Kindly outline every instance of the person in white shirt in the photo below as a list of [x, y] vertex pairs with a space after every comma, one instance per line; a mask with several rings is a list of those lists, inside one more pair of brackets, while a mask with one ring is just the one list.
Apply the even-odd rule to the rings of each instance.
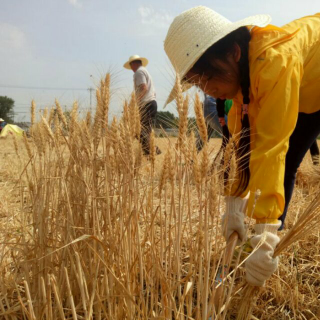
[[[150, 150], [150, 136], [153, 123], [157, 113], [157, 108], [156, 95], [152, 79], [149, 73], [145, 67], [148, 63], [148, 59], [135, 55], [130, 57], [128, 61], [124, 64], [124, 68], [134, 71], [134, 87], [136, 95], [137, 102], [139, 106], [140, 110], [141, 120], [141, 131], [140, 140], [144, 154], [149, 156]], [[156, 149], [157, 154], [161, 153], [157, 147]]]

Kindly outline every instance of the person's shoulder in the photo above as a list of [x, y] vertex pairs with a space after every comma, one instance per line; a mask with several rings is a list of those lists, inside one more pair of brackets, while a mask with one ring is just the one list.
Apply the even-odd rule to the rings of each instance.
[[140, 68], [134, 72], [134, 78], [135, 78], [139, 77], [144, 74], [142, 70], [139, 70], [142, 68]]
[[134, 74], [135, 77], [139, 76], [144, 75], [146, 74], [145, 69], [143, 67], [139, 67], [138, 71], [137, 69], [136, 72]]
[[139, 71], [140, 69], [140, 72], [146, 75], [150, 76], [150, 75], [148, 71], [145, 67], [141, 66], [138, 70]]

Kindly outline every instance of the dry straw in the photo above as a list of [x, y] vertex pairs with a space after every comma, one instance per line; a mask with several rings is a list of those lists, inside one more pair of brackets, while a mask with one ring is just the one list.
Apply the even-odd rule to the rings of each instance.
[[[98, 89], [98, 104], [92, 126], [90, 113], [84, 120], [76, 116], [76, 103], [73, 107], [74, 114], [67, 123], [58, 101], [51, 121], [44, 118], [37, 122], [33, 105], [34, 118], [31, 138], [24, 138], [25, 149], [16, 148], [20, 156], [19, 161], [11, 138], [7, 147], [4, 140], [4, 158], [0, 165], [1, 180], [0, 213], [0, 250], [1, 254], [0, 285], [0, 318], [11, 320], [24, 319], [197, 319], [206, 319], [214, 314], [214, 319], [233, 319], [238, 312], [240, 295], [244, 291], [239, 289], [244, 279], [241, 266], [225, 277], [223, 302], [216, 310], [212, 310], [215, 294], [214, 283], [226, 244], [220, 233], [221, 196], [223, 185], [219, 165], [215, 164], [210, 172], [207, 168], [212, 159], [214, 141], [206, 144], [202, 152], [197, 152], [194, 136], [186, 131], [187, 103], [177, 82], [177, 105], [181, 122], [181, 140], [174, 148], [179, 138], [156, 138], [152, 133], [150, 158], [143, 157], [141, 145], [133, 136], [139, 137], [141, 130], [139, 109], [131, 97], [128, 116], [113, 120], [109, 127], [110, 78], [105, 76]], [[312, 254], [295, 244], [295, 255], [288, 251], [280, 266], [281, 283], [274, 277], [266, 294], [259, 296], [259, 304], [253, 308], [255, 316], [260, 319], [280, 319], [285, 309], [289, 318], [312, 318], [308, 310], [316, 314], [320, 290], [316, 287], [319, 261], [318, 236], [304, 244]], [[293, 201], [296, 213], [311, 200], [307, 193], [319, 189], [300, 183]], [[302, 215], [299, 221], [300, 225], [290, 240], [306, 230], [311, 233], [309, 225], [315, 227], [313, 219], [302, 225]], [[160, 145], [163, 155], [155, 156], [155, 144]], [[297, 270], [296, 258], [303, 263], [303, 268]], [[201, 101], [196, 102], [201, 111]], [[311, 217], [316, 212], [313, 206]], [[303, 276], [304, 283], [298, 279]]]
[[30, 159], [32, 157], [32, 153], [30, 144], [27, 137], [26, 133], [24, 131], [23, 136], [25, 147], [27, 151], [27, 153]]

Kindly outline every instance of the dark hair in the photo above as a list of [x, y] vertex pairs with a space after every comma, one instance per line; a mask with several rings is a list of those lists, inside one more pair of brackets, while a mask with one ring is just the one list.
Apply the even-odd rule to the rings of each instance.
[[[240, 27], [240, 28], [232, 32], [214, 44], [203, 54], [190, 71], [193, 73], [201, 75], [205, 75], [210, 78], [215, 78], [221, 81], [229, 81], [230, 77], [225, 70], [223, 64], [227, 63], [227, 57], [234, 53], [236, 43], [241, 48], [241, 56], [238, 63], [239, 69], [240, 82], [243, 98], [243, 105], [247, 105], [250, 103], [249, 92], [250, 86], [249, 63], [248, 53], [249, 51], [249, 43], [251, 38], [250, 33], [247, 27]], [[238, 144], [236, 156], [237, 156], [237, 170], [239, 178], [239, 185], [233, 194], [238, 196], [245, 191], [249, 183], [250, 175], [249, 163], [250, 159], [250, 127], [248, 115], [244, 107], [242, 114], [242, 127]], [[229, 132], [227, 126], [222, 126], [223, 134], [223, 139], [222, 146], [224, 148], [229, 139]], [[224, 99], [223, 102], [223, 115], [221, 106], [222, 102], [217, 102], [218, 113], [220, 105], [220, 111], [219, 118], [224, 118]]]
[[225, 101], [227, 101], [222, 99], [218, 99], [216, 100], [217, 112], [219, 120], [222, 130], [223, 137], [222, 142], [222, 146], [224, 149], [229, 140], [230, 134], [227, 125], [225, 121]]
[[230, 161], [231, 159], [228, 160], [228, 163], [225, 163], [226, 159], [225, 158], [225, 148], [229, 141], [230, 135], [225, 119], [225, 101], [227, 100], [222, 99], [218, 99], [216, 100], [217, 110], [218, 116], [221, 127], [223, 136], [222, 137], [222, 143], [216, 159], [217, 159], [219, 154], [222, 152], [221, 166], [225, 168], [225, 170], [223, 173], [224, 183], [225, 187], [229, 184], [226, 182], [228, 182], [230, 170]]

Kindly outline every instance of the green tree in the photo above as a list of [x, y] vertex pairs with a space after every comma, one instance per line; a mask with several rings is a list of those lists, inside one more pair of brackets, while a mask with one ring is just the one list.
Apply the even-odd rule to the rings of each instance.
[[158, 111], [157, 114], [155, 121], [155, 127], [157, 128], [161, 128], [161, 127], [165, 129], [171, 128], [175, 128], [177, 127], [178, 119], [175, 115], [168, 111]]
[[13, 122], [14, 118], [14, 109], [13, 111], [14, 105], [14, 100], [6, 96], [0, 96], [0, 118], [2, 118], [7, 122]]

